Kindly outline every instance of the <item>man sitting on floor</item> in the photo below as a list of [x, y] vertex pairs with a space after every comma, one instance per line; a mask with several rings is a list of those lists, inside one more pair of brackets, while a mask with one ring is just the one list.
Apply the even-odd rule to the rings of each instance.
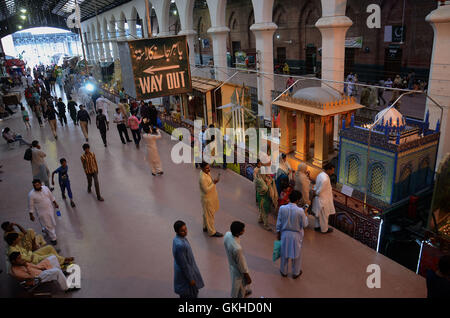
[[45, 246], [34, 251], [30, 251], [20, 246], [20, 239], [18, 233], [9, 233], [5, 239], [9, 246], [7, 254], [9, 255], [14, 252], [19, 252], [23, 260], [27, 262], [30, 262], [36, 265], [48, 257], [52, 255], [56, 256], [58, 260], [60, 265], [66, 265], [71, 263], [75, 259], [72, 257], [65, 258], [65, 257], [59, 255], [56, 251], [53, 246], [49, 245]]
[[34, 286], [36, 278], [43, 282], [56, 281], [61, 290], [68, 291], [76, 290], [76, 288], [68, 288], [67, 281], [65, 276], [61, 269], [57, 259], [53, 254], [36, 265], [22, 259], [20, 252], [14, 252], [10, 254], [9, 258], [11, 265], [11, 276], [21, 281], [26, 281], [27, 286]]
[[[7, 222], [2, 223], [1, 227], [4, 231], [4, 237], [6, 240], [6, 236], [11, 233], [17, 233], [19, 236], [19, 245], [28, 250], [33, 251], [38, 249], [48, 244], [41, 235], [37, 235], [33, 229], [29, 229], [25, 230], [22, 226], [11, 222], [5, 221]], [[20, 233], [15, 231], [14, 228], [16, 226]]]
[[12, 143], [18, 141], [20, 142], [20, 145], [25, 145], [23, 144], [30, 146], [31, 144], [24, 140], [22, 136], [15, 133], [8, 127], [5, 127], [3, 130], [2, 134], [3, 138], [8, 142], [6, 143]]

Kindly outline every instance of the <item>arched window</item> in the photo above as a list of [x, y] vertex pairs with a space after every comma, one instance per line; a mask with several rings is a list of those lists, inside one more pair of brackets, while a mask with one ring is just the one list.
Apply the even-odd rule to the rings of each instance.
[[359, 183], [359, 161], [357, 157], [353, 155], [347, 159], [347, 165], [346, 163], [347, 171], [347, 183], [353, 185], [358, 185]]
[[384, 186], [384, 169], [382, 165], [377, 163], [372, 166], [371, 170], [369, 191], [373, 194], [380, 196], [384, 195], [383, 194]]
[[410, 192], [411, 179], [412, 169], [410, 165], [405, 165], [401, 171], [400, 178], [399, 199], [403, 199], [409, 195], [411, 191]]
[[428, 184], [427, 179], [428, 181], [429, 168], [430, 166], [428, 157], [426, 157], [422, 159], [419, 165], [419, 169], [417, 177], [417, 181], [418, 189], [421, 189], [427, 186]]

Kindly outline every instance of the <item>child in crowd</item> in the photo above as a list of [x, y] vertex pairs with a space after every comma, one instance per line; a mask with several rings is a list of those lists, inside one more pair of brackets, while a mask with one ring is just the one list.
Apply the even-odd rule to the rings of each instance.
[[52, 185], [54, 185], [54, 176], [57, 172], [58, 173], [59, 183], [61, 190], [63, 200], [64, 199], [66, 199], [65, 193], [65, 189], [67, 189], [68, 194], [70, 201], [71, 206], [75, 208], [75, 202], [74, 204], [73, 199], [68, 172], [68, 167], [67, 162], [65, 158], [61, 158], [63, 159], [60, 159], [61, 166], [55, 170], [52, 174]]
[[21, 106], [22, 117], [25, 125], [27, 129], [31, 129], [31, 126], [29, 122], [29, 114], [27, 110], [26, 110], [24, 106]]

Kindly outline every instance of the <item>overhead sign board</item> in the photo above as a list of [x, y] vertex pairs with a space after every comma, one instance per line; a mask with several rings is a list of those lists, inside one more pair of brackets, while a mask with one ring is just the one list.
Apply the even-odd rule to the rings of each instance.
[[128, 42], [134, 79], [134, 83], [136, 88], [136, 98], [144, 100], [159, 97], [185, 93], [192, 91], [192, 87], [189, 63], [189, 55], [186, 36], [172, 36], [138, 40]]

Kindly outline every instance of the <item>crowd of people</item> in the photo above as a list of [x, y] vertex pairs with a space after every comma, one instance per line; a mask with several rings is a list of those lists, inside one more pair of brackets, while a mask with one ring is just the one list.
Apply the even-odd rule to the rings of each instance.
[[[110, 126], [109, 111], [114, 111], [113, 120], [122, 144], [134, 143], [138, 151], [141, 140], [145, 140], [152, 176], [164, 175], [157, 144], [160, 137], [158, 112], [151, 102], [129, 101], [123, 91], [117, 105], [100, 94], [83, 96], [83, 83], [93, 80], [91, 75], [80, 78], [78, 74], [70, 74], [66, 77], [53, 72], [42, 74], [42, 69], [37, 69], [31, 82], [26, 75], [25, 96], [27, 106], [33, 111], [42, 129], [47, 122], [56, 141], [59, 122], [62, 127], [68, 124], [67, 111], [74, 125], [80, 127], [86, 142], [82, 146], [81, 163], [87, 178], [87, 192], [91, 193], [93, 180], [97, 200], [105, 201], [101, 194], [98, 173], [99, 169], [96, 157], [89, 144], [89, 127], [91, 123], [91, 116], [95, 111], [95, 122], [104, 146], [108, 147], [107, 137]], [[280, 276], [288, 277], [290, 262], [292, 278], [296, 279], [302, 275], [302, 253], [304, 232], [309, 223], [308, 216], [314, 218], [314, 231], [324, 234], [333, 233], [328, 224], [329, 216], [335, 214], [332, 189], [335, 165], [329, 164], [313, 179], [304, 163], [299, 164], [296, 170], [292, 169], [286, 157], [282, 154], [277, 172], [273, 175], [261, 172], [264, 166], [270, 166], [270, 163], [258, 161], [253, 175], [258, 221], [269, 233], [273, 230], [268, 218], [272, 212], [276, 217], [275, 234], [274, 261], [280, 257]], [[53, 194], [54, 178], [57, 173], [62, 199], [66, 200], [66, 190], [72, 208], [76, 207], [68, 173], [70, 158], [60, 158], [58, 168], [50, 172], [46, 162], [46, 153], [42, 151], [38, 140], [33, 140], [30, 144], [19, 135], [5, 128], [2, 135], [9, 142], [20, 142], [31, 147], [25, 151], [24, 159], [30, 161], [32, 172], [32, 190], [28, 193], [29, 216], [31, 221], [38, 219], [50, 243], [31, 229], [26, 230], [20, 225], [7, 221], [1, 225], [8, 248], [9, 271], [12, 276], [31, 285], [41, 282], [56, 281], [62, 290], [71, 290], [65, 280], [66, 271], [75, 258], [62, 256], [54, 248], [57, 244], [55, 212], [59, 207]], [[240, 221], [233, 221], [225, 235], [216, 230], [215, 217], [220, 208], [218, 192], [216, 186], [220, 181], [220, 173], [217, 178], [212, 178], [210, 164], [203, 162], [198, 165], [200, 169], [199, 177], [200, 200], [203, 213], [203, 231], [211, 238], [222, 238], [229, 265], [229, 270], [232, 282], [230, 296], [234, 298], [248, 297], [252, 292], [250, 286], [252, 282], [241, 240], [245, 232], [245, 224]], [[200, 289], [205, 286], [187, 237], [187, 224], [179, 219], [173, 226], [175, 233], [172, 249], [174, 261], [174, 291], [182, 298], [196, 298]], [[26, 129], [31, 128], [29, 111], [22, 104], [22, 114]], [[208, 142], [215, 142], [213, 138], [208, 138], [203, 130], [198, 137], [203, 149]], [[55, 83], [61, 84], [60, 93], [65, 92], [67, 99], [67, 108], [62, 98], [56, 98]], [[77, 101], [84, 100], [86, 104], [77, 105]], [[348, 92], [353, 92], [353, 88], [347, 86]], [[128, 135], [129, 128], [133, 139]]]
[[[116, 124], [119, 136], [123, 144], [132, 142], [128, 134], [128, 127], [131, 131], [135, 146], [138, 150], [141, 140], [145, 141], [153, 176], [162, 175], [163, 171], [157, 148], [157, 140], [162, 138], [158, 128], [157, 109], [150, 103], [128, 103], [126, 96], [122, 96], [119, 104], [113, 103], [100, 94], [86, 90], [86, 83], [96, 84], [91, 74], [84, 76], [56, 66], [45, 67], [41, 65], [34, 68], [32, 78], [31, 71], [22, 77], [22, 84], [24, 91], [26, 105], [21, 104], [21, 114], [26, 130], [31, 130], [30, 112], [37, 120], [41, 129], [49, 127], [56, 141], [58, 138], [58, 126], [68, 126], [67, 112], [74, 125], [80, 127], [86, 141], [82, 146], [83, 153], [80, 158], [87, 180], [87, 192], [91, 194], [93, 182], [97, 199], [104, 202], [100, 189], [97, 160], [89, 145], [89, 132], [88, 128], [91, 123], [91, 116], [96, 112], [95, 121], [105, 147], [107, 147], [107, 134], [110, 122], [108, 113], [113, 107], [115, 111], [113, 121]], [[10, 267], [8, 271], [11, 275], [29, 286], [44, 282], [55, 280], [63, 291], [73, 290], [66, 285], [64, 277], [66, 270], [73, 262], [74, 258], [60, 256], [53, 246], [57, 245], [55, 210], [59, 207], [53, 194], [56, 174], [62, 199], [67, 200], [66, 191], [72, 208], [76, 208], [69, 178], [69, 159], [59, 158], [60, 166], [51, 173], [46, 162], [47, 154], [42, 150], [38, 140], [28, 141], [7, 126], [2, 131], [2, 135], [8, 144], [17, 142], [28, 147], [23, 158], [31, 163], [33, 189], [28, 193], [29, 218], [33, 222], [37, 219], [50, 243], [31, 229], [25, 230], [19, 225], [7, 221], [2, 224], [5, 234], [4, 238], [8, 246], [7, 253]], [[57, 97], [56, 85], [59, 86], [60, 96], [66, 95], [67, 107], [61, 97]], [[86, 103], [78, 105], [75, 100]]]

